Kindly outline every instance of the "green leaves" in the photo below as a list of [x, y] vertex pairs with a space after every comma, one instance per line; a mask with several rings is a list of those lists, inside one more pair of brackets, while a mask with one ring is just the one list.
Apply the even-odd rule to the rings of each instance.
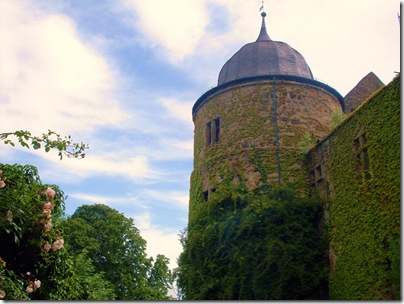
[[21, 146], [29, 149], [31, 145], [35, 150], [40, 149], [43, 145], [46, 153], [53, 149], [57, 149], [60, 159], [62, 159], [64, 155], [71, 158], [84, 158], [85, 156], [84, 151], [89, 148], [87, 144], [73, 142], [73, 141], [70, 135], [62, 139], [62, 137], [54, 131], [48, 130], [48, 132], [40, 137], [32, 135], [29, 131], [20, 130], [14, 132], [0, 133], [0, 140], [3, 140], [4, 144], [8, 144], [12, 146], [15, 146], [14, 142], [8, 137], [16, 137]]
[[[353, 115], [343, 122], [343, 127], [336, 129], [328, 141], [330, 162], [325, 169], [332, 178], [332, 198], [329, 202], [329, 226], [330, 246], [333, 254], [332, 269], [329, 280], [330, 298], [334, 300], [391, 300], [400, 298], [400, 279], [398, 275], [399, 252], [395, 240], [399, 240], [401, 231], [400, 208], [400, 185], [401, 181], [400, 166], [401, 137], [400, 120], [401, 103], [400, 98], [400, 78], [399, 76], [386, 87], [377, 92], [365, 103], [360, 106]], [[366, 130], [366, 147], [369, 154], [370, 168], [372, 179], [362, 179], [363, 173], [358, 170], [358, 159], [354, 156], [357, 149], [355, 142], [359, 130]]]
[[[64, 193], [55, 185], [46, 185], [42, 184], [36, 168], [28, 165], [8, 165], [0, 164], [0, 178], [4, 184], [0, 191], [0, 238], [1, 258], [4, 263], [0, 281], [5, 283], [0, 285], [0, 289], [6, 292], [5, 299], [15, 300], [22, 298], [34, 298], [49, 299], [51, 293], [57, 292], [52, 287], [51, 281], [57, 279], [55, 273], [65, 276], [69, 276], [69, 272], [55, 271], [55, 268], [61, 268], [66, 263], [66, 259], [61, 259], [61, 249], [49, 249], [49, 252], [45, 252], [43, 247], [46, 242], [52, 244], [56, 241], [62, 239], [61, 232], [58, 228], [57, 219], [63, 214], [64, 206]], [[30, 294], [25, 290], [28, 285], [35, 278], [42, 280], [42, 286]], [[51, 200], [44, 194], [46, 189], [52, 187], [55, 195]], [[30, 278], [24, 274], [30, 271], [34, 277]], [[63, 284], [59, 284], [56, 289], [63, 290]]]
[[[36, 168], [32, 166], [10, 165], [0, 164], [0, 178], [2, 182], [0, 191], [0, 294], [7, 300], [33, 299], [38, 300], [78, 300], [149, 299], [147, 300], [168, 299], [167, 292], [172, 286], [172, 275], [168, 267], [169, 260], [163, 256], [158, 256], [155, 262], [145, 256], [146, 243], [131, 219], [104, 205], [84, 206], [78, 208], [73, 216], [67, 220], [63, 218], [64, 212], [64, 193], [55, 185], [42, 184]], [[33, 285], [35, 278], [41, 281], [41, 287], [29, 292], [25, 289]], [[23, 139], [25, 134], [20, 133]]]
[[104, 273], [103, 277], [112, 284], [116, 300], [156, 300], [169, 299], [167, 293], [172, 284], [172, 276], [168, 266], [169, 260], [160, 254], [153, 265], [153, 259], [146, 258], [146, 242], [140, 235], [139, 231], [134, 225], [133, 221], [117, 211], [101, 204], [95, 205], [84, 205], [78, 208], [74, 214], [64, 224], [66, 238], [69, 244], [69, 250], [73, 255], [78, 256], [84, 250], [88, 252], [87, 256], [91, 259], [96, 273]]
[[191, 300], [224, 299], [260, 300], [277, 299], [322, 299], [322, 283], [325, 279], [327, 241], [325, 232], [319, 229], [322, 218], [322, 202], [297, 198], [291, 190], [283, 189], [259, 196], [228, 189], [217, 189], [213, 196], [207, 202], [196, 207], [188, 227], [188, 235], [182, 235], [184, 250], [179, 259], [178, 284], [185, 299]]

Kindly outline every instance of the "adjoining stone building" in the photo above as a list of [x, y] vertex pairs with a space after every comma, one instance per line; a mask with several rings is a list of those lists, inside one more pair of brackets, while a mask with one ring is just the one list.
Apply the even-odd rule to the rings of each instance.
[[[310, 68], [301, 54], [284, 42], [271, 40], [266, 30], [265, 21], [266, 14], [262, 12], [262, 28], [256, 41], [245, 45], [226, 62], [219, 73], [218, 85], [205, 93], [197, 100], [192, 110], [192, 115], [195, 127], [194, 138], [194, 169], [191, 176], [191, 183], [189, 211], [191, 215], [193, 207], [209, 199], [210, 194], [220, 187], [221, 183], [229, 183], [241, 189], [255, 191], [278, 185], [293, 188], [303, 196], [317, 195], [328, 201], [325, 212], [330, 228], [330, 296], [335, 299], [392, 299], [398, 296], [396, 287], [397, 255], [399, 259], [400, 220], [400, 78], [396, 79], [382, 90], [383, 83], [371, 72], [344, 99], [335, 89], [314, 79]], [[330, 127], [337, 117], [342, 117], [344, 112], [350, 115], [330, 133]], [[381, 89], [371, 97], [376, 89]]]
[[[309, 180], [309, 190], [326, 200], [325, 216], [327, 220], [330, 245], [329, 254], [330, 272], [330, 295], [332, 299], [350, 300], [355, 299], [400, 299], [400, 183], [400, 157], [401, 153], [400, 134], [400, 78], [398, 75], [390, 84], [380, 89], [362, 103], [338, 126], [307, 153], [306, 157]], [[363, 86], [363, 81], [358, 84]]]

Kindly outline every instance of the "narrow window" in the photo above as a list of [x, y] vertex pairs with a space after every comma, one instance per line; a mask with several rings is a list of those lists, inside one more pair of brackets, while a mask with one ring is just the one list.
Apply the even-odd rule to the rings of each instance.
[[218, 143], [219, 142], [220, 128], [220, 117], [216, 117], [218, 118], [214, 119], [214, 139], [215, 143]]
[[216, 188], [211, 188], [205, 191], [203, 191], [203, 197], [204, 201], [208, 201], [209, 198], [214, 191], [215, 193]]
[[315, 175], [315, 180], [317, 181], [322, 178], [323, 178], [323, 173], [322, 166], [321, 164], [317, 166], [314, 171]]
[[364, 129], [361, 129], [354, 141], [355, 155], [355, 156], [357, 160], [357, 170], [360, 176], [360, 178], [365, 178], [363, 179], [367, 180], [371, 179], [370, 166], [369, 158], [368, 153], [368, 148], [366, 134]]
[[208, 122], [205, 127], [205, 146], [209, 146], [211, 143], [211, 131], [212, 127], [211, 126], [211, 122]]
[[209, 196], [209, 191], [207, 190], [203, 192], [203, 197], [204, 201], [207, 201]]
[[313, 173], [315, 189], [316, 189], [317, 195], [325, 200], [327, 199], [327, 191], [324, 174], [323, 171], [323, 166], [322, 164], [318, 164], [320, 165], [316, 166]]
[[315, 182], [315, 174], [314, 170], [313, 170], [309, 172], [308, 176], [309, 180], [309, 184], [312, 186], [314, 186]]

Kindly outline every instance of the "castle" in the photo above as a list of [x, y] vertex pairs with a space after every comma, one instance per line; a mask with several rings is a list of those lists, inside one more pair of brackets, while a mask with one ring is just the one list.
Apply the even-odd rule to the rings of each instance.
[[310, 68], [301, 54], [286, 43], [272, 40], [267, 33], [265, 22], [266, 15], [263, 11], [261, 29], [256, 41], [245, 45], [226, 62], [219, 73], [218, 85], [205, 93], [195, 102], [192, 112], [195, 127], [194, 138], [194, 169], [191, 176], [191, 189], [189, 212], [191, 217], [195, 206], [209, 200], [212, 193], [220, 189], [221, 184], [228, 183], [251, 192], [275, 185], [292, 188], [303, 197], [319, 196], [325, 201], [324, 215], [329, 230], [329, 287], [331, 299], [398, 299], [400, 287], [400, 81], [399, 76], [386, 86], [371, 72], [344, 98], [333, 88], [314, 79]]

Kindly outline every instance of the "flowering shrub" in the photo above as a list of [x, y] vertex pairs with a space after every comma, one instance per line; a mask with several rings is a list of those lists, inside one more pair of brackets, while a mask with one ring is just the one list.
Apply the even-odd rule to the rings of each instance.
[[74, 285], [74, 280], [68, 281], [72, 274], [70, 262], [64, 249], [64, 240], [59, 226], [64, 207], [64, 194], [56, 185], [42, 185], [37, 170], [34, 166], [8, 165], [0, 164], [0, 249], [0, 298], [7, 300], [32, 299], [70, 299], [64, 293], [68, 290], [72, 291], [79, 288]]

